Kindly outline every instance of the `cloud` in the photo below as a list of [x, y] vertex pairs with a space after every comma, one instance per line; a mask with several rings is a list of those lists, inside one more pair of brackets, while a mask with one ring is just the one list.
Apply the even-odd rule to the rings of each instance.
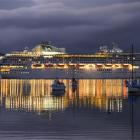
[[[119, 4], [117, 4], [92, 8], [80, 9], [71, 8], [69, 9], [62, 4], [58, 3], [45, 5], [41, 5], [28, 8], [26, 7], [13, 10], [9, 11], [1, 10], [0, 15], [0, 27], [5, 28], [3, 27], [12, 26], [22, 28], [44, 28], [49, 27], [47, 28], [54, 27], [58, 28], [62, 27], [64, 28], [68, 26], [80, 26], [84, 25], [103, 26], [106, 28], [108, 24], [110, 28], [111, 27], [115, 25], [117, 26], [126, 22], [128, 22], [135, 18], [139, 16], [140, 1], [135, 3]], [[109, 25], [113, 24], [112, 25], [112, 26]]]
[[[140, 1], [121, 0], [115, 1], [117, 0], [104, 0], [104, 2], [100, 0], [84, 0], [29, 0], [29, 2], [21, 0], [18, 4], [16, 0], [12, 0], [18, 5], [16, 7], [9, 10], [7, 3], [7, 7], [0, 9], [0, 30], [1, 28], [0, 37], [0, 42], [4, 47], [9, 48], [9, 44], [14, 44], [16, 49], [20, 49], [19, 44], [25, 44], [33, 46], [37, 41], [46, 39], [53, 40], [58, 44], [62, 45], [71, 51], [75, 51], [75, 47], [78, 46], [77, 51], [82, 51], [87, 47], [91, 50], [95, 51], [95, 44], [97, 47], [99, 43], [109, 43], [115, 40], [119, 42], [123, 46], [126, 42], [124, 37], [127, 33], [128, 40], [136, 40], [137, 44], [140, 43], [137, 38], [138, 34], [139, 26], [140, 25], [136, 24], [139, 20], [140, 12], [139, 14], [140, 5]], [[6, 41], [8, 38], [8, 42]], [[133, 34], [133, 36], [130, 35]]]
[[22, 7], [29, 7], [33, 5], [34, 1], [32, 0], [0, 0], [0, 9], [4, 9], [8, 10], [15, 9]]

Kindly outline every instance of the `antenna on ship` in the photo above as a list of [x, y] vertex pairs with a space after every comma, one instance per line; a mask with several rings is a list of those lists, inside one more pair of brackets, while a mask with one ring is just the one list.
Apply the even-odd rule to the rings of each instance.
[[30, 47], [26, 46], [25, 45], [24, 52], [28, 52], [29, 48]]

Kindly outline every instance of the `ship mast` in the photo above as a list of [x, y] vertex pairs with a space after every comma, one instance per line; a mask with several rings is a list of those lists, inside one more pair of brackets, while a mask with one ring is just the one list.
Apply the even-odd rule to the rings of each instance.
[[132, 50], [131, 54], [132, 52], [131, 57], [132, 69], [132, 81], [134, 78], [134, 68], [133, 70], [134, 66], [133, 67], [134, 63], [134, 47], [132, 43]]

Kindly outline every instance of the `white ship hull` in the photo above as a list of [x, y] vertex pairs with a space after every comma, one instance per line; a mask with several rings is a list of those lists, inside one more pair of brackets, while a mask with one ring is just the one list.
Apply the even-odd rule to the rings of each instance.
[[[86, 70], [78, 70], [74, 72], [72, 71], [74, 70], [62, 69], [48, 69], [44, 70], [40, 69], [35, 69], [33, 70], [29, 69], [27, 70], [13, 70], [8, 73], [1, 73], [1, 77], [4, 79], [53, 79], [57, 78], [64, 79], [70, 79], [74, 77], [74, 78], [79, 79], [126, 79], [131, 78], [131, 72], [125, 71], [104, 71]], [[140, 72], [135, 72], [135, 77], [140, 77]]]

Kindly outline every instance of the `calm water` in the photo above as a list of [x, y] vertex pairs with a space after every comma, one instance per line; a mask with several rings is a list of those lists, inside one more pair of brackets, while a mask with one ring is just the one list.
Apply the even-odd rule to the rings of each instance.
[[55, 139], [82, 140], [140, 140], [140, 97], [129, 97], [123, 80], [79, 80], [79, 86], [76, 91], [72, 91], [71, 86], [70, 80], [63, 80], [67, 87], [65, 95], [61, 97], [52, 96], [51, 90], [51, 86], [52, 80], [1, 80], [0, 83], [0, 140], [37, 140], [50, 139], [57, 140]]

